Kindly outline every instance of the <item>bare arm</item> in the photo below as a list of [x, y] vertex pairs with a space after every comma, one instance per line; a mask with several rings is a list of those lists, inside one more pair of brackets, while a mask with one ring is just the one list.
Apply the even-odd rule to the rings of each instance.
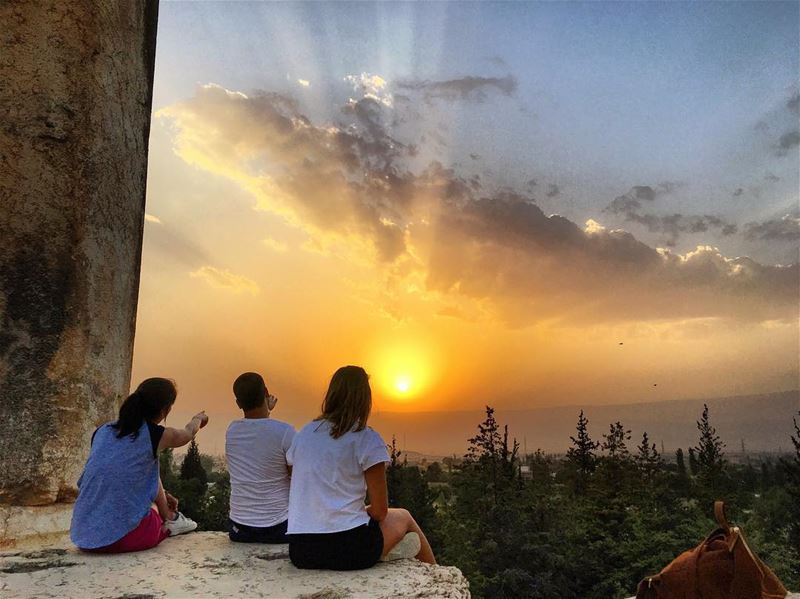
[[380, 522], [385, 519], [388, 512], [388, 492], [386, 478], [386, 467], [384, 461], [370, 467], [364, 472], [368, 495], [370, 503], [366, 508], [367, 512], [371, 518]]
[[166, 427], [159, 443], [158, 449], [175, 448], [183, 446], [187, 444], [192, 440], [199, 430], [207, 424], [208, 420], [208, 416], [203, 411], [194, 416], [185, 427], [180, 429]]

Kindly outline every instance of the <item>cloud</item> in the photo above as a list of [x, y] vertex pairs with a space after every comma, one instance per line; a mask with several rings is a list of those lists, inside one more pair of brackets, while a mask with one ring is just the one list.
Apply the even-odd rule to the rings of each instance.
[[162, 224], [162, 222], [158, 217], [151, 214], [145, 213], [145, 221], [157, 224]]
[[262, 240], [264, 246], [278, 253], [286, 253], [289, 249], [287, 244], [283, 242], [276, 240], [272, 238], [266, 238]]
[[558, 185], [554, 184], [550, 184], [545, 195], [547, 196], [545, 197], [552, 198], [558, 196], [560, 193], [560, 189]]
[[780, 177], [770, 172], [767, 172], [764, 176], [764, 180], [773, 183], [780, 181], [781, 179]]
[[743, 188], [740, 187], [733, 191], [733, 197], [738, 197], [742, 195], [743, 195], [744, 191]]
[[393, 101], [392, 95], [388, 90], [388, 82], [382, 77], [378, 75], [362, 72], [361, 74], [355, 75], [348, 75], [344, 77], [345, 82], [350, 83], [356, 93], [360, 94], [362, 98], [368, 98], [373, 100], [388, 107], [393, 107]]
[[725, 237], [736, 233], [738, 228], [735, 224], [731, 223], [716, 215], [686, 215], [679, 213], [660, 215], [642, 211], [644, 204], [653, 204], [659, 195], [669, 193], [674, 189], [676, 184], [667, 182], [660, 184], [654, 188], [650, 186], [634, 186], [626, 194], [617, 197], [604, 209], [605, 213], [623, 216], [626, 222], [632, 222], [644, 226], [650, 233], [661, 233], [665, 235], [664, 243], [670, 247], [674, 247], [682, 234], [706, 233], [710, 230], [716, 230]]
[[800, 215], [796, 214], [788, 214], [779, 219], [772, 219], [761, 222], [754, 222], [748, 223], [745, 227], [745, 238], [752, 240], [776, 241], [781, 242], [795, 242], [800, 241]]
[[[169, 119], [174, 128], [176, 152], [186, 161], [234, 181], [255, 196], [258, 209], [271, 211], [306, 231], [314, 247], [331, 247], [325, 240], [353, 248], [353, 256], [384, 272], [389, 280], [411, 276], [431, 298], [471, 298], [488, 307], [497, 318], [518, 326], [547, 320], [592, 322], [706, 317], [763, 320], [796, 317], [799, 266], [764, 266], [746, 257], [729, 258], [707, 245], [682, 255], [648, 246], [626, 231], [609, 229], [592, 220], [582, 227], [559, 215], [546, 216], [527, 194], [507, 188], [491, 194], [478, 179], [467, 178], [437, 162], [411, 169], [411, 150], [386, 132], [382, 111], [388, 108], [367, 97], [352, 127], [312, 123], [291, 98], [269, 92], [245, 96], [211, 85], [199, 88], [194, 96], [160, 111], [158, 117]], [[728, 234], [736, 227], [713, 215], [651, 217], [641, 211], [669, 188], [665, 185], [634, 187], [610, 205], [607, 213], [636, 216], [660, 231], [718, 231]], [[204, 266], [195, 275], [231, 285], [231, 274]]]
[[300, 86], [308, 88], [311, 85], [309, 80], [299, 78], [298, 77], [297, 82]]
[[201, 279], [213, 287], [238, 293], [246, 292], [252, 295], [257, 295], [260, 291], [259, 287], [254, 281], [243, 276], [232, 273], [229, 271], [206, 265], [190, 273], [191, 277]]
[[397, 82], [397, 87], [408, 91], [421, 92], [426, 100], [437, 99], [450, 101], [461, 100], [484, 102], [488, 97], [488, 92], [497, 92], [506, 96], [513, 96], [518, 86], [517, 79], [510, 75], [503, 77], [484, 77], [468, 76], [456, 79], [437, 81], [424, 80], [418, 81], [409, 80]]
[[800, 115], [800, 93], [796, 89], [787, 101], [786, 106], [788, 110], [796, 115]]
[[[189, 268], [196, 268], [201, 264], [208, 263], [212, 260], [205, 250], [189, 239], [180, 231], [158, 220], [158, 226], [147, 228], [145, 232], [148, 241], [148, 245], [158, 252], [162, 259], [170, 260]], [[149, 222], [155, 222], [146, 217]]]
[[778, 156], [785, 156], [794, 148], [798, 147], [800, 144], [800, 130], [795, 129], [786, 132], [779, 138], [776, 146], [775, 151]]

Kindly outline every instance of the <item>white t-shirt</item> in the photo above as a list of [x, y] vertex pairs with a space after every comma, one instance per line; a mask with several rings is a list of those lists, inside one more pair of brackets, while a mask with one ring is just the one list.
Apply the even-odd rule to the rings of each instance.
[[286, 454], [296, 431], [290, 424], [268, 418], [253, 419], [241, 419], [231, 422], [226, 433], [226, 456], [231, 483], [230, 502], [230, 519], [237, 523], [255, 527], [268, 527], [286, 521], [288, 513], [290, 478], [288, 474]]
[[368, 427], [360, 431], [351, 431], [337, 439], [331, 438], [329, 421], [311, 421], [297, 433], [287, 454], [287, 461], [292, 466], [291, 489], [289, 503], [288, 534], [313, 533], [329, 533], [349, 530], [369, 522], [370, 518], [365, 509], [366, 484], [364, 471], [376, 464], [390, 461], [385, 443], [378, 433]]

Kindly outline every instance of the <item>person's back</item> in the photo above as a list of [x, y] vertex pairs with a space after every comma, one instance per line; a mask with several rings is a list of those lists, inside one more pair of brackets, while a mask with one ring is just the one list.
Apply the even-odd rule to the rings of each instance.
[[347, 530], [369, 523], [370, 517], [366, 510], [364, 499], [367, 489], [364, 472], [372, 466], [390, 460], [383, 439], [369, 426], [359, 431], [352, 430], [335, 439], [331, 434], [331, 424], [326, 420], [315, 420], [304, 426], [298, 433], [289, 455], [293, 468], [291, 503], [288, 534], [331, 533]]
[[386, 445], [379, 434], [367, 426], [371, 405], [371, 392], [367, 373], [359, 366], [346, 366], [337, 370], [332, 377], [318, 418], [305, 426], [295, 437], [287, 455], [288, 462], [292, 467], [288, 529], [290, 561], [298, 568], [346, 570], [370, 568], [380, 560], [412, 556], [431, 564], [435, 563], [433, 552], [423, 532], [407, 510], [388, 508], [388, 491], [386, 479], [386, 464], [390, 461]]
[[244, 413], [244, 418], [233, 421], [229, 426], [226, 435], [226, 456], [231, 483], [230, 504], [230, 538], [235, 541], [250, 542], [282, 543], [287, 541], [285, 536], [288, 511], [290, 480], [286, 454], [294, 436], [294, 428], [288, 424], [268, 417], [277, 400], [269, 395], [262, 378], [257, 373], [245, 373], [235, 380], [234, 387], [237, 403]]

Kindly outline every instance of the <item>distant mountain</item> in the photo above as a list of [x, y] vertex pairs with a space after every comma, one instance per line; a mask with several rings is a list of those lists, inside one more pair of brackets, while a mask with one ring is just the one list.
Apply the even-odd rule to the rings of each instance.
[[[635, 447], [645, 430], [660, 451], [662, 442], [668, 453], [679, 447], [687, 448], [697, 443], [696, 421], [700, 418], [704, 403], [708, 404], [712, 423], [732, 454], [740, 452], [743, 439], [746, 451], [788, 451], [791, 446], [792, 418], [800, 409], [800, 389], [775, 393], [706, 399], [677, 400], [634, 404], [548, 407], [525, 410], [497, 410], [496, 416], [501, 425], [509, 424], [509, 433], [532, 453], [538, 448], [551, 453], [564, 453], [570, 443], [570, 435], [574, 435], [578, 413], [582, 408], [590, 421], [590, 433], [596, 439], [601, 439], [601, 434], [608, 431], [609, 423], [619, 420], [632, 432], [631, 447]], [[458, 411], [460, 412], [374, 413], [369, 423], [389, 441], [394, 433], [399, 447], [430, 455], [463, 455], [467, 446], [467, 440], [475, 434], [477, 425], [485, 417], [481, 411]]]

